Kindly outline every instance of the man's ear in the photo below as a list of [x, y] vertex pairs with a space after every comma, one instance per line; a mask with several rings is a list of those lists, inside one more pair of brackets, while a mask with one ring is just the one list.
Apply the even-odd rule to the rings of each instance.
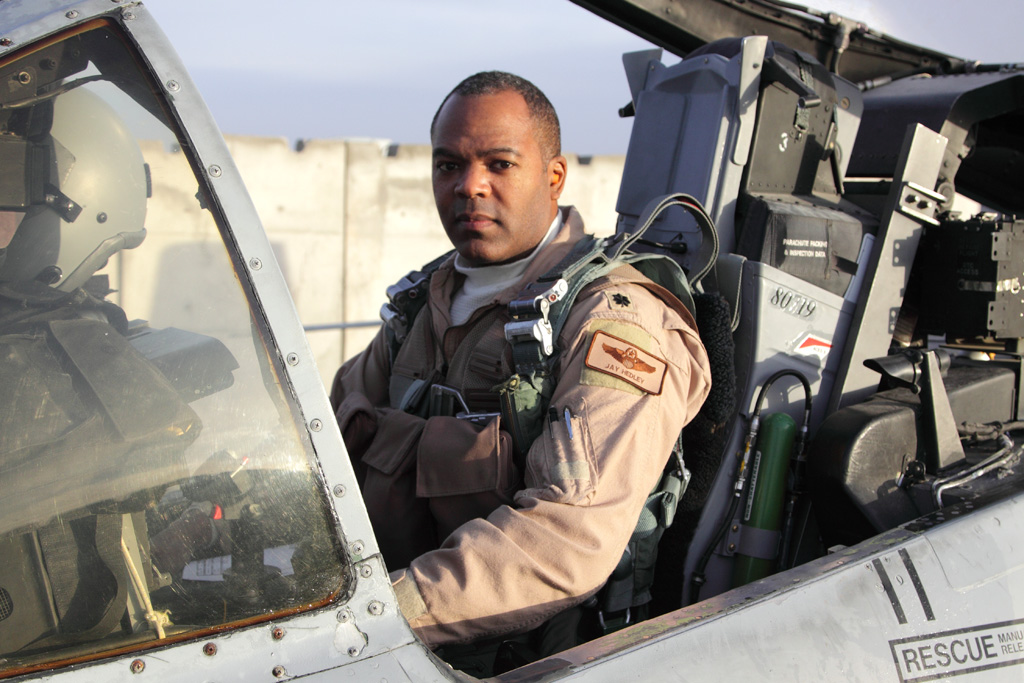
[[554, 156], [548, 163], [547, 171], [552, 200], [557, 200], [563, 191], [566, 177], [567, 167], [567, 160], [562, 156]]

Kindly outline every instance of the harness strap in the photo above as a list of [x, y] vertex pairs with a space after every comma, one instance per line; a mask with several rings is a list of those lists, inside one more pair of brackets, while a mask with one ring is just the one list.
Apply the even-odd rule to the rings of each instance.
[[[506, 325], [506, 337], [511, 344], [515, 373], [520, 374], [551, 371], [552, 359], [557, 357], [554, 344], [568, 318], [568, 313], [581, 291], [592, 282], [625, 264], [632, 265], [656, 282], [674, 281], [687, 282], [685, 277], [669, 271], [680, 268], [674, 261], [659, 254], [638, 254], [628, 251], [666, 209], [676, 205], [686, 209], [695, 219], [702, 232], [702, 243], [698, 269], [689, 278], [690, 286], [696, 286], [715, 264], [719, 250], [718, 237], [710, 218], [697, 200], [687, 194], [675, 193], [652, 199], [641, 213], [634, 231], [600, 239], [590, 236], [583, 239], [553, 268], [525, 288], [507, 307], [513, 320]], [[693, 301], [689, 291], [672, 291], [690, 311], [694, 312]]]
[[393, 364], [400, 348], [405, 341], [414, 321], [427, 301], [431, 276], [454, 253], [453, 249], [425, 265], [419, 270], [411, 271], [396, 283], [388, 287], [386, 293], [389, 301], [381, 306], [380, 316], [384, 324], [388, 343], [390, 360]]

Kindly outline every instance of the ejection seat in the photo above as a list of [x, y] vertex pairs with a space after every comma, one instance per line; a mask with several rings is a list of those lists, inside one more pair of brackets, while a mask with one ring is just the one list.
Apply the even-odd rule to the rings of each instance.
[[[805, 428], [817, 426], [825, 412], [824, 401], [805, 416], [805, 401], [791, 391], [828, 395], [858, 292], [858, 273], [867, 259], [876, 222], [872, 215], [842, 198], [848, 153], [856, 137], [862, 98], [856, 86], [835, 75], [811, 57], [756, 36], [713, 42], [670, 67], [661, 64], [658, 50], [624, 56], [633, 101], [623, 111], [636, 116], [617, 203], [618, 231], [630, 231], [645, 204], [654, 196], [680, 191], [700, 200], [716, 224], [722, 255], [697, 296], [699, 330], [711, 357], [714, 388], [704, 409], [684, 431], [686, 465], [693, 475], [674, 524], [660, 544], [655, 589], [655, 611], [667, 611], [730, 589], [736, 555], [751, 555], [785, 567], [795, 555], [819, 553], [821, 548], [789, 543], [788, 557], [779, 558], [779, 529], [767, 533], [747, 526], [733, 502], [739, 463], [759, 389], [772, 384], [763, 399], [765, 412], [786, 412]], [[646, 233], [690, 271], [701, 252], [701, 236], [690, 216], [677, 212], [667, 214]], [[780, 372], [800, 376], [802, 381], [767, 382]]]

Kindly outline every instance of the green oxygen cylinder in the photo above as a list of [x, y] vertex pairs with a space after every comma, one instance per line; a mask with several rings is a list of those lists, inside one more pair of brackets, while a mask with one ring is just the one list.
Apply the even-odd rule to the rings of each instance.
[[741, 586], [771, 574], [774, 568], [778, 551], [780, 530], [784, 506], [789, 461], [796, 433], [796, 422], [786, 413], [774, 413], [763, 419], [757, 441], [747, 498], [741, 519], [740, 541], [735, 557], [733, 576], [733, 587]]

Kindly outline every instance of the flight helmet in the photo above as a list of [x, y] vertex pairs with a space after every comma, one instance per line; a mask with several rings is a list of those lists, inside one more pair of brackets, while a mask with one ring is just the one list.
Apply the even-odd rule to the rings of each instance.
[[21, 125], [11, 125], [15, 133], [0, 134], [0, 183], [0, 209], [25, 212], [0, 267], [0, 281], [38, 280], [67, 292], [81, 286], [118, 251], [139, 246], [146, 234], [144, 223], [149, 187], [148, 170], [137, 142], [111, 106], [94, 93], [80, 86], [37, 104], [23, 114]]

